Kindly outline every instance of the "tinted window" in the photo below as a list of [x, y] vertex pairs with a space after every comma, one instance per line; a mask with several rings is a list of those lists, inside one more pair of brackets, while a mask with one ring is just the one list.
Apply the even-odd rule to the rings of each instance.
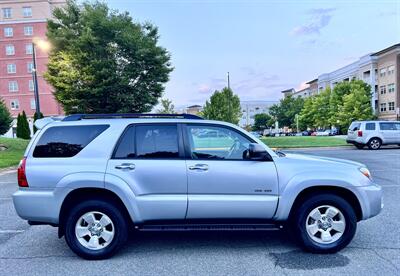
[[366, 125], [365, 129], [368, 130], [375, 130], [375, 123], [366, 123]]
[[358, 123], [352, 123], [349, 128], [350, 131], [356, 131], [360, 129], [360, 125], [362, 124]]
[[178, 134], [176, 125], [149, 125], [141, 126], [139, 125], [135, 127], [136, 133], [136, 158], [179, 158], [178, 143]]
[[126, 159], [133, 158], [137, 155], [135, 155], [134, 136], [134, 127], [129, 127], [124, 133], [119, 143], [117, 150], [115, 151], [114, 158], [119, 159]]
[[394, 123], [386, 122], [388, 123], [384, 122], [386, 123], [380, 123], [380, 129], [383, 130], [397, 130], [396, 124]]
[[43, 158], [54, 158], [71, 157], [76, 155], [94, 139], [110, 126], [107, 125], [84, 125], [80, 126], [74, 126], [52, 127], [46, 130], [44, 134], [41, 137], [34, 150], [33, 155], [34, 157]]
[[244, 152], [247, 150], [251, 141], [246, 138], [237, 132], [228, 128], [208, 126], [192, 126], [188, 125], [187, 127], [191, 149], [191, 155], [193, 159], [203, 159], [236, 160], [242, 160]]

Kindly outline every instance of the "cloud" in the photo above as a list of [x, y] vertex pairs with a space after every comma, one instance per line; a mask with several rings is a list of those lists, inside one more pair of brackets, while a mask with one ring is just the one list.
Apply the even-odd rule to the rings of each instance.
[[298, 26], [294, 27], [290, 33], [291, 35], [300, 36], [318, 34], [320, 34], [320, 31], [329, 24], [333, 16], [332, 12], [336, 9], [332, 8], [319, 8], [317, 9], [312, 9], [307, 12], [310, 16], [310, 17], [309, 21], [305, 24]]

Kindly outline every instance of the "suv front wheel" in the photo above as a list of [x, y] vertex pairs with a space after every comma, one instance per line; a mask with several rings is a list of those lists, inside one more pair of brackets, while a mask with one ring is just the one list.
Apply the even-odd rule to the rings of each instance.
[[299, 207], [293, 220], [294, 234], [301, 246], [307, 251], [315, 253], [334, 253], [340, 250], [349, 244], [354, 236], [356, 230], [357, 220], [355, 213], [351, 205], [344, 199], [333, 194], [318, 194], [307, 198]]
[[65, 229], [65, 238], [67, 243], [71, 250], [81, 257], [87, 259], [103, 259], [111, 257], [125, 242], [127, 238], [127, 225], [124, 216], [116, 206], [110, 202], [105, 200], [96, 200], [94, 199], [81, 202], [70, 211], [66, 220]]

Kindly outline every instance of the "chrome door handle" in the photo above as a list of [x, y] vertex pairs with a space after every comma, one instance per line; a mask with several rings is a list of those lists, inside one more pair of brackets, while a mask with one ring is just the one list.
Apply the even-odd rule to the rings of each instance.
[[208, 165], [204, 164], [196, 164], [193, 166], [189, 166], [189, 170], [207, 171], [208, 169]]
[[116, 169], [125, 170], [133, 170], [135, 169], [135, 165], [131, 163], [122, 163], [124, 164], [116, 165], [115, 167]]

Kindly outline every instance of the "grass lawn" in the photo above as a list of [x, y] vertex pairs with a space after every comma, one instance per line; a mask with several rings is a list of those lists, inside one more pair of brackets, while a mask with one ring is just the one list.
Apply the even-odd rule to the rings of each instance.
[[298, 136], [290, 136], [286, 137], [267, 137], [260, 139], [271, 148], [290, 148], [313, 147], [325, 147], [340, 146], [344, 146], [348, 145], [344, 139], [332, 137], [327, 137], [305, 136], [306, 137]]
[[0, 168], [4, 168], [17, 165], [21, 159], [26, 148], [29, 142], [29, 140], [18, 139], [4, 138], [0, 137], [0, 144], [8, 148], [4, 151], [0, 151]]

